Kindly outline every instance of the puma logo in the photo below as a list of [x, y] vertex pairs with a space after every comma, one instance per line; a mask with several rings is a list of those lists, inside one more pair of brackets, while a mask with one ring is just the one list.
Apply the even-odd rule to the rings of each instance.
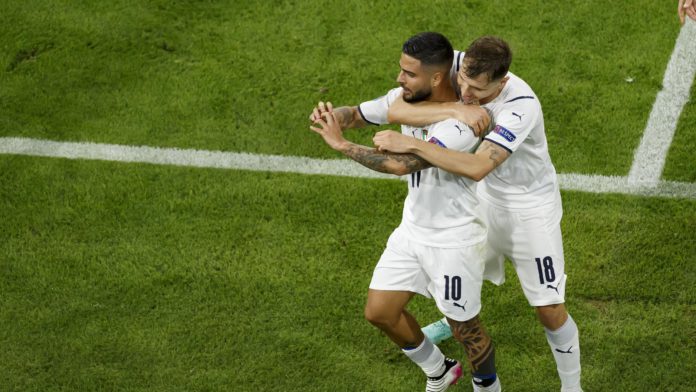
[[558, 290], [558, 285], [556, 286], [555, 287], [549, 284], [547, 284], [547, 288], [553, 289], [558, 293], [556, 294], [560, 294]]
[[467, 300], [464, 304], [464, 305], [461, 305], [455, 302], [454, 304], [453, 302], [453, 305], [459, 307], [463, 309], [463, 311], [467, 311], [466, 310], [465, 306], [468, 302]]
[[514, 112], [512, 112], [512, 116], [513, 115], [519, 118], [520, 121], [522, 121], [522, 116], [526, 115], [523, 112], [522, 114], [518, 114]]
[[454, 126], [459, 130], [460, 135], [466, 130], [464, 129], [463, 129], [457, 125]]
[[564, 351], [560, 349], [556, 348], [555, 351], [559, 352], [559, 353], [572, 354], [572, 350], [571, 352], [572, 346], [570, 346], [567, 351]]

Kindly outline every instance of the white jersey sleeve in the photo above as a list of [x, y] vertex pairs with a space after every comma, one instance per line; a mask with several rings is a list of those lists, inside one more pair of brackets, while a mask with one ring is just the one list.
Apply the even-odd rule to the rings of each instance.
[[496, 125], [490, 133], [486, 135], [485, 139], [501, 146], [511, 153], [517, 150], [537, 124], [537, 120], [540, 113], [534, 97], [521, 96], [514, 98], [496, 115], [495, 120]]
[[388, 110], [391, 105], [402, 93], [403, 88], [399, 87], [391, 90], [385, 95], [370, 101], [364, 102], [358, 105], [358, 110], [362, 118], [369, 124], [378, 125], [388, 124]]
[[429, 136], [427, 141], [445, 148], [460, 151], [464, 151], [469, 152], [474, 150], [478, 145], [480, 139], [476, 136], [470, 127], [454, 119], [449, 119], [433, 124], [430, 128]]

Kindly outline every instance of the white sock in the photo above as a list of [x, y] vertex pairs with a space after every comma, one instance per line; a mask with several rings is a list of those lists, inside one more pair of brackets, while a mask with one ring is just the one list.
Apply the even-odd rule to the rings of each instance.
[[402, 349], [403, 352], [415, 363], [420, 366], [428, 377], [438, 377], [445, 372], [445, 367], [444, 356], [437, 346], [434, 345], [429, 339], [425, 338], [423, 342], [417, 347], [413, 349]]
[[572, 318], [569, 314], [567, 321], [557, 331], [551, 331], [545, 328], [547, 340], [550, 346], [556, 362], [559, 376], [561, 380], [562, 389], [575, 389], [580, 390], [580, 379], [581, 371], [580, 356], [579, 333], [577, 326]]

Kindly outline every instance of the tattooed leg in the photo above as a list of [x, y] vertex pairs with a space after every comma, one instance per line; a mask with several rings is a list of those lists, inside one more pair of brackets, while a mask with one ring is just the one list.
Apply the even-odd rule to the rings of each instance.
[[470, 367], [474, 379], [489, 380], [492, 384], [495, 380], [496, 375], [495, 358], [495, 350], [491, 338], [485, 330], [478, 316], [472, 319], [464, 322], [448, 319], [453, 332], [455, 339], [461, 343], [464, 347]]

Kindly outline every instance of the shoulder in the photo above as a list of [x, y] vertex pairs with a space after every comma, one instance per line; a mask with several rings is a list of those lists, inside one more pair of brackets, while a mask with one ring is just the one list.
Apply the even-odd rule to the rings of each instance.
[[402, 93], [402, 88], [398, 87], [391, 90], [384, 95], [369, 101], [363, 102], [357, 106], [357, 109], [364, 121], [374, 125], [388, 124], [388, 114], [389, 108], [392, 104]]
[[468, 132], [473, 134], [473, 132], [469, 126], [463, 123], [456, 119], [451, 118], [431, 124], [428, 128], [432, 131], [456, 131], [459, 133], [464, 133]]
[[528, 84], [514, 74], [510, 73], [506, 88], [505, 94], [497, 105], [495, 123], [505, 123], [511, 125], [510, 123], [519, 124], [527, 124], [535, 122], [541, 112], [541, 106], [537, 96]]
[[391, 89], [387, 92], [386, 96], [389, 103], [389, 104], [393, 103], [396, 99], [400, 97], [403, 91], [403, 87], [399, 87]]
[[469, 126], [455, 119], [448, 119], [433, 124], [428, 127], [428, 133], [430, 137], [430, 142], [435, 143], [447, 148], [464, 151], [470, 149], [478, 143], [479, 139]]
[[507, 76], [509, 78], [506, 84], [505, 94], [502, 98], [502, 105], [507, 106], [534, 106], [539, 105], [538, 99], [532, 88], [522, 79], [513, 73], [509, 72]]
[[385, 94], [373, 99], [368, 101], [365, 101], [361, 104], [367, 104], [379, 102], [385, 103], [390, 106], [403, 92], [403, 88], [398, 87], [390, 90]]

